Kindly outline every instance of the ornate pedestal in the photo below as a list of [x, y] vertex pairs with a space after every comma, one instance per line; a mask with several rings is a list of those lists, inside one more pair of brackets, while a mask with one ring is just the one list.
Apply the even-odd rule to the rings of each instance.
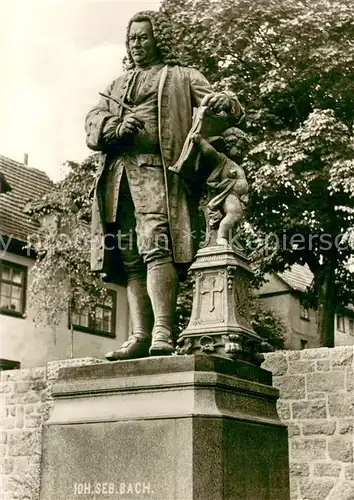
[[193, 306], [189, 325], [181, 335], [178, 341], [179, 346], [177, 350], [179, 354], [205, 353], [214, 354], [234, 359], [241, 359], [259, 365], [264, 358], [258, 351], [261, 341], [260, 337], [253, 331], [249, 317], [249, 283], [252, 272], [244, 255], [230, 245], [224, 246], [215, 245], [206, 247], [199, 250], [190, 269], [193, 279]]

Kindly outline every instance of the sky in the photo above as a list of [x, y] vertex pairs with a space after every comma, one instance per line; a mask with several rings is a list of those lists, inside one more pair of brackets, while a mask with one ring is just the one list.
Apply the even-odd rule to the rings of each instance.
[[158, 10], [160, 2], [135, 0], [126, 1], [116, 0], [10, 0], [2, 6], [0, 25], [0, 154], [22, 163], [26, 152], [29, 158], [28, 164], [46, 172], [50, 178], [56, 181], [62, 179], [66, 171], [63, 165], [66, 160], [81, 161], [90, 153], [85, 144], [84, 119], [86, 114], [97, 100], [99, 93], [122, 72], [122, 59], [125, 54], [125, 31], [129, 19], [139, 10]]

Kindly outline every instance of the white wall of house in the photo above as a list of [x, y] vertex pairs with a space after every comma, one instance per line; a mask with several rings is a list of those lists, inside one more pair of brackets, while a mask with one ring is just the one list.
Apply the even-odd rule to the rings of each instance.
[[[299, 300], [290, 287], [275, 274], [268, 275], [268, 280], [257, 293], [264, 294], [276, 292], [280, 294], [262, 298], [262, 302], [267, 308], [275, 310], [282, 319], [286, 327], [286, 338], [285, 347], [289, 349], [315, 348], [319, 346], [319, 339], [317, 333], [317, 319], [316, 312], [312, 309], [308, 309], [308, 319], [303, 318], [303, 311]], [[354, 319], [343, 314], [343, 320], [338, 323], [336, 314], [335, 323], [335, 346], [354, 345], [354, 333], [351, 329], [350, 321]], [[288, 292], [282, 294], [281, 292]]]
[[354, 345], [354, 317], [350, 317], [345, 315], [340, 315], [336, 314], [335, 321], [335, 345], [337, 346]]
[[268, 280], [258, 291], [259, 294], [265, 294], [277, 292], [279, 294], [261, 298], [263, 305], [269, 309], [276, 311], [286, 327], [284, 334], [286, 336], [285, 347], [289, 349], [296, 349], [319, 347], [319, 343], [317, 335], [316, 316], [314, 310], [308, 309], [308, 319], [304, 318], [302, 312], [299, 299], [292, 293], [293, 291], [287, 283], [286, 283], [275, 274], [272, 274], [267, 276]]
[[[72, 357], [82, 357], [91, 356], [102, 358], [106, 352], [114, 349], [128, 337], [129, 329], [128, 308], [125, 288], [112, 285], [108, 287], [115, 290], [117, 298], [116, 311], [116, 339], [79, 331], [74, 331], [72, 345], [71, 338], [71, 333], [68, 327], [68, 318], [64, 317], [61, 325], [54, 330], [50, 327], [36, 327], [34, 321], [35, 311], [30, 309], [27, 302], [25, 317], [14, 317], [0, 313], [0, 358], [20, 361], [21, 367], [26, 368], [45, 365], [46, 362], [61, 359], [66, 359]], [[27, 267], [29, 271], [33, 264], [32, 259], [7, 252], [1, 259]], [[28, 273], [27, 290], [31, 279], [30, 271]]]
[[315, 316], [315, 312], [311, 309], [308, 311], [309, 315], [309, 320], [300, 317], [300, 304], [298, 299], [289, 293], [281, 295], [278, 295], [261, 299], [264, 306], [272, 310], [276, 311], [279, 316], [282, 320], [286, 328], [284, 335], [286, 336], [285, 347], [288, 349], [298, 350], [304, 348], [313, 348], [319, 346]]

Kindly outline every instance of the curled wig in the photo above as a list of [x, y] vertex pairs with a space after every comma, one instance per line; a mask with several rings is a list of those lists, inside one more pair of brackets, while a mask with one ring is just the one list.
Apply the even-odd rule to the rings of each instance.
[[164, 15], [156, 11], [141, 11], [134, 15], [130, 20], [128, 24], [126, 38], [126, 45], [128, 56], [128, 69], [135, 66], [129, 50], [129, 33], [132, 22], [148, 21], [151, 23], [153, 34], [159, 54], [160, 54], [161, 60], [164, 64], [172, 66], [181, 64], [173, 50], [172, 35], [172, 28], [170, 23]]

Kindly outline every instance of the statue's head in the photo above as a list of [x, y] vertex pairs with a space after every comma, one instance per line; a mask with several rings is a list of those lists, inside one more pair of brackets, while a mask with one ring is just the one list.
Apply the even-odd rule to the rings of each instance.
[[223, 132], [222, 136], [224, 140], [225, 144], [225, 150], [228, 157], [237, 161], [241, 161], [245, 153], [249, 147], [250, 142], [247, 134], [240, 129], [236, 127], [230, 127]]
[[134, 15], [128, 23], [126, 43], [127, 48], [129, 65], [130, 67], [139, 66], [149, 66], [152, 62], [157, 61], [170, 65], [175, 65], [179, 64], [178, 59], [174, 53], [172, 46], [172, 28], [166, 17], [159, 12], [155, 11], [143, 11]]

